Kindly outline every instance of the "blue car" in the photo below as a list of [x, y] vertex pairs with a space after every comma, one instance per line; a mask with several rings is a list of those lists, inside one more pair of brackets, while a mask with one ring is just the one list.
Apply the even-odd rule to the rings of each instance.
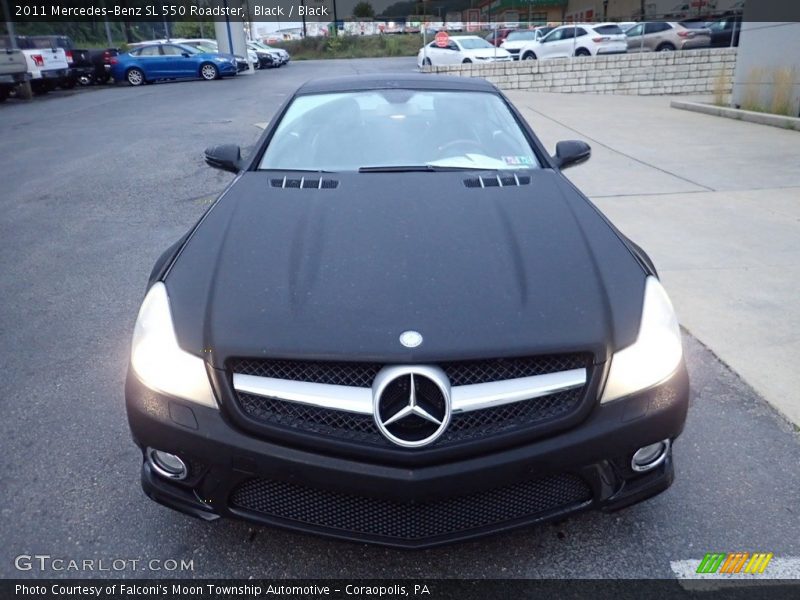
[[157, 80], [187, 78], [200, 78], [206, 80], [212, 80], [237, 73], [236, 58], [231, 55], [203, 51], [193, 47], [176, 43], [155, 43], [141, 46], [112, 60], [111, 73], [116, 82], [127, 81], [132, 87]]

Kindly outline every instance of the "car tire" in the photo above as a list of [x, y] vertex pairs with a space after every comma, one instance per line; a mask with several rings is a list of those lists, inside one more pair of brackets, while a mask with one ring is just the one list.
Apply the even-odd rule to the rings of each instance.
[[33, 97], [33, 91], [30, 80], [20, 84], [16, 88], [15, 94], [18, 99], [31, 100]]
[[211, 81], [220, 78], [219, 70], [214, 64], [210, 63], [203, 63], [200, 67], [200, 77], [207, 81]]
[[9, 95], [9, 89], [4, 86], [0, 88], [0, 103], [5, 102]]
[[426, 57], [422, 62], [423, 66], [432, 66], [432, 63], [430, 59]]
[[109, 82], [109, 75], [105, 73], [101, 74], [103, 75], [95, 75], [94, 78], [94, 83], [98, 85], [103, 85]]
[[522, 56], [521, 60], [537, 60], [537, 59], [536, 55], [532, 52], [527, 52]]
[[657, 47], [656, 52], [669, 52], [674, 51], [676, 50], [675, 46], [670, 43], [664, 43]]
[[462, 64], [471, 64], [472, 62], [472, 60], [468, 58], [465, 58], [462, 62]]
[[591, 52], [588, 49], [584, 48], [578, 48], [575, 52], [575, 56], [578, 57], [584, 57], [591, 56]]
[[126, 73], [125, 78], [129, 85], [134, 86], [138, 86], [142, 85], [146, 82], [144, 73], [141, 69], [135, 68], [130, 68]]

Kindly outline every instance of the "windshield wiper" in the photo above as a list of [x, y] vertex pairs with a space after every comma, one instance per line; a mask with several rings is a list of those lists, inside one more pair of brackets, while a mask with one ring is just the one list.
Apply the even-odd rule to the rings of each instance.
[[391, 173], [414, 172], [435, 172], [458, 171], [485, 170], [495, 170], [493, 169], [485, 169], [474, 166], [465, 167], [455, 166], [416, 165], [397, 166], [395, 165], [388, 165], [386, 166], [372, 166], [360, 167], [358, 170], [359, 173]]

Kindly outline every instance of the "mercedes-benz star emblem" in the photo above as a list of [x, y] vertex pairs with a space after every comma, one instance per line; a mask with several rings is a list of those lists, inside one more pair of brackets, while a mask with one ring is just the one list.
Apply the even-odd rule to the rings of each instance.
[[384, 436], [395, 444], [407, 447], [418, 447], [431, 444], [447, 429], [451, 415], [450, 389], [449, 380], [443, 371], [437, 367], [421, 366], [396, 366], [383, 368], [376, 377], [373, 386], [373, 397], [374, 419], [379, 429]]
[[408, 348], [414, 348], [422, 344], [423, 340], [422, 336], [419, 332], [411, 330], [403, 332], [400, 336], [399, 340], [402, 345]]

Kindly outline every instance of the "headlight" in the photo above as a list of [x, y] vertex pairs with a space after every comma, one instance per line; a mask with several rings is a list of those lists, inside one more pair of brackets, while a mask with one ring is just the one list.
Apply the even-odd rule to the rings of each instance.
[[208, 377], [203, 359], [183, 351], [178, 344], [172, 321], [168, 295], [164, 283], [158, 282], [151, 287], [141, 306], [134, 329], [131, 357], [131, 364], [135, 373], [144, 385], [158, 392], [188, 400], [213, 408], [218, 408]]
[[226, 63], [231, 62], [230, 59], [229, 59], [222, 57], [216, 57], [213, 59], [217, 62], [222, 63]]
[[617, 352], [612, 356], [611, 365], [600, 403], [608, 402], [653, 386], [668, 378], [678, 367], [682, 358], [682, 349], [680, 329], [671, 302], [659, 281], [654, 277], [647, 277], [642, 313], [638, 336], [633, 344]]

